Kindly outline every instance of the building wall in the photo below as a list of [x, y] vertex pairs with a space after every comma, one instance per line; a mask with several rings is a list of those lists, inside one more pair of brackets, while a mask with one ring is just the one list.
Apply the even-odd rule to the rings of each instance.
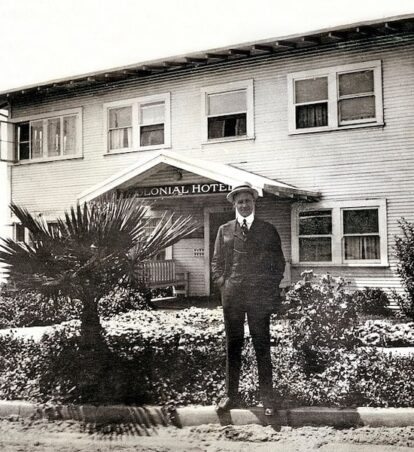
[[[8, 165], [4, 162], [0, 162], [0, 238], [10, 237], [12, 233], [10, 223], [9, 225], [10, 220], [9, 207], [8, 207], [10, 200], [10, 186]], [[0, 263], [0, 283], [5, 282], [5, 271], [4, 267], [2, 263]]]
[[[13, 201], [49, 215], [60, 214], [74, 202], [79, 193], [147, 155], [149, 151], [104, 156], [103, 119], [103, 104], [111, 101], [171, 92], [171, 110], [172, 150], [191, 156], [232, 164], [240, 168], [305, 189], [321, 191], [324, 199], [350, 200], [370, 198], [387, 198], [388, 212], [389, 253], [391, 268], [319, 268], [350, 277], [354, 286], [370, 285], [394, 288], [398, 283], [393, 274], [395, 264], [392, 249], [394, 235], [399, 232], [397, 220], [402, 216], [414, 222], [414, 78], [414, 41], [412, 36], [392, 39], [380, 38], [360, 43], [341, 44], [282, 57], [274, 56], [218, 65], [138, 80], [129, 80], [101, 88], [97, 87], [37, 99], [14, 105], [11, 117], [15, 117], [77, 107], [83, 108], [83, 159], [13, 166], [12, 176]], [[297, 135], [288, 135], [287, 73], [373, 60], [382, 60], [385, 127], [370, 127]], [[255, 127], [255, 140], [205, 144], [201, 144], [201, 87], [248, 79], [254, 79]], [[281, 227], [288, 241], [290, 216], [286, 216]], [[297, 268], [293, 274], [297, 276], [303, 268]], [[183, 259], [188, 251], [182, 250]]]

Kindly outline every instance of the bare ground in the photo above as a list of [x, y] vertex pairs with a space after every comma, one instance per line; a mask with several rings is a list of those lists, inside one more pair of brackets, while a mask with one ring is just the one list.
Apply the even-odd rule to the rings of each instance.
[[289, 427], [282, 427], [278, 432], [269, 426], [265, 427], [256, 425], [242, 426], [228, 426], [208, 425], [178, 429], [174, 427], [143, 429], [134, 425], [111, 425], [98, 427], [93, 425], [82, 425], [75, 421], [49, 422], [42, 420], [31, 421], [12, 418], [8, 420], [0, 420], [0, 452], [144, 452], [168, 452], [173, 451], [192, 452], [263, 451], [282, 452], [303, 452], [317, 450], [324, 452], [412, 452], [414, 447], [414, 427], [398, 428], [364, 428], [339, 430], [328, 427], [306, 427], [293, 429]]

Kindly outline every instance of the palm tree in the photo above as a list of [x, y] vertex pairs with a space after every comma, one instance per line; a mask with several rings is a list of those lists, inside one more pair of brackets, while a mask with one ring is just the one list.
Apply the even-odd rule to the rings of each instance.
[[146, 227], [148, 206], [143, 205], [137, 198], [110, 194], [96, 201], [75, 206], [53, 225], [48, 224], [40, 218], [34, 216], [26, 209], [14, 204], [10, 206], [12, 212], [30, 233], [31, 243], [21, 243], [8, 238], [0, 241], [0, 259], [8, 268], [10, 279], [18, 288], [27, 289], [47, 295], [63, 295], [78, 299], [82, 302], [81, 321], [81, 343], [84, 348], [98, 349], [105, 346], [98, 311], [98, 301], [118, 284], [133, 284], [137, 282], [140, 264], [195, 230], [196, 226], [189, 216], [176, 218], [164, 215], [149, 236]]

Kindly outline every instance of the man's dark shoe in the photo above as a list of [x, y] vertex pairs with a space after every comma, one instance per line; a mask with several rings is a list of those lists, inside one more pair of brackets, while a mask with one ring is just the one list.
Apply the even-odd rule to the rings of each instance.
[[264, 412], [265, 416], [273, 416], [275, 413], [275, 404], [273, 400], [267, 400], [263, 402], [263, 404]]
[[240, 402], [238, 398], [224, 397], [218, 403], [215, 408], [217, 413], [220, 413], [228, 411], [232, 409], [237, 408], [240, 406]]

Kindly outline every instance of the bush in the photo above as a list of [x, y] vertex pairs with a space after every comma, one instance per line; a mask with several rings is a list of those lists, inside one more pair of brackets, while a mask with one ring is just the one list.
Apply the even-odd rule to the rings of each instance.
[[401, 347], [414, 346], [414, 322], [406, 323], [390, 324], [389, 322], [378, 320], [368, 320], [357, 329], [357, 335], [362, 345], [370, 346], [393, 347]]
[[396, 257], [398, 258], [397, 271], [401, 279], [405, 292], [404, 296], [397, 296], [396, 299], [401, 309], [405, 315], [414, 320], [414, 224], [410, 223], [403, 218], [399, 222], [400, 227], [403, 235], [395, 238], [395, 246], [394, 246]]
[[357, 314], [350, 293], [345, 290], [345, 281], [341, 278], [334, 278], [328, 274], [320, 277], [315, 276], [312, 271], [302, 272], [302, 280], [296, 283], [292, 289], [287, 292], [285, 301], [286, 307], [286, 315], [291, 318], [291, 335], [294, 347], [302, 351], [306, 362], [306, 369], [308, 373], [323, 371], [328, 364], [332, 349], [341, 348], [352, 349], [358, 342], [354, 331], [357, 324]]
[[[52, 325], [80, 318], [81, 304], [79, 300], [73, 299], [66, 297], [49, 298], [33, 292], [11, 289], [5, 286], [0, 293], [0, 328], [10, 328]], [[143, 290], [132, 289], [123, 287], [116, 287], [113, 291], [99, 301], [98, 310], [101, 317], [106, 318], [131, 310], [149, 310], [154, 308], [150, 301], [151, 293]]]
[[33, 292], [18, 290], [11, 290], [4, 288], [0, 294], [0, 328], [28, 327], [33, 326], [42, 326], [49, 325], [77, 318], [79, 314], [80, 305], [78, 301], [64, 297], [54, 298], [47, 298]]
[[[154, 311], [130, 311], [104, 322], [107, 343], [112, 353], [112, 361], [105, 361], [106, 380], [101, 383], [100, 399], [88, 400], [82, 396], [82, 387], [85, 383], [85, 373], [82, 368], [82, 357], [79, 352], [79, 321], [72, 321], [57, 327], [38, 343], [16, 338], [10, 335], [0, 338], [0, 399], [27, 399], [42, 402], [140, 403], [185, 405], [192, 404], [210, 405], [224, 394], [225, 338], [221, 309], [207, 310], [192, 308], [177, 313]], [[272, 348], [274, 385], [277, 396], [296, 405], [323, 405], [332, 406], [345, 405], [410, 406], [414, 403], [413, 358], [397, 358], [378, 353], [372, 349], [352, 350], [341, 348], [331, 351], [324, 371], [307, 375], [303, 353], [290, 347], [277, 345]], [[243, 400], [250, 405], [258, 402], [258, 382], [255, 355], [248, 337], [243, 352], [243, 361], [240, 389]], [[272, 333], [275, 343], [281, 343], [287, 339], [273, 323]]]
[[114, 288], [110, 293], [99, 301], [98, 308], [99, 315], [104, 318], [109, 318], [118, 314], [126, 312], [130, 310], [152, 310], [154, 307], [151, 302], [151, 292], [144, 289], [137, 289], [126, 287], [119, 287]]
[[385, 317], [392, 316], [392, 311], [389, 309], [390, 301], [386, 293], [382, 289], [378, 288], [372, 288], [366, 287], [362, 290], [357, 290], [353, 292], [352, 297], [353, 302], [356, 310], [358, 314], [378, 315], [385, 316]]

